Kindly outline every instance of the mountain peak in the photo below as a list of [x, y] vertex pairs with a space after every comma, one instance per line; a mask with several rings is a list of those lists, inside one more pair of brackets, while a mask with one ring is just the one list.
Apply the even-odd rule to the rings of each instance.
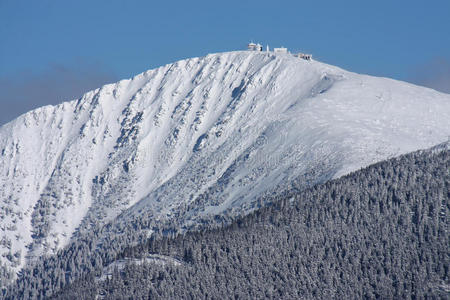
[[2, 162], [0, 169], [1, 211], [0, 250], [2, 263], [17, 270], [28, 260], [45, 253], [53, 253], [84, 232], [111, 222], [124, 222], [144, 212], [154, 220], [176, 218], [180, 224], [192, 223], [206, 214], [219, 214], [225, 211], [247, 212], [261, 195], [275, 190], [293, 180], [300, 180], [307, 186], [323, 182], [392, 156], [432, 146], [447, 140], [450, 135], [450, 96], [399, 81], [356, 74], [313, 60], [305, 60], [287, 53], [248, 51], [233, 51], [178, 61], [87, 93], [79, 99], [33, 110], [0, 128], [0, 150]]

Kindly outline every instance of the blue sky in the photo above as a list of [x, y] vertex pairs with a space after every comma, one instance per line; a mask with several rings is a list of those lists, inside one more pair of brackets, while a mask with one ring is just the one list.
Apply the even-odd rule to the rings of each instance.
[[0, 90], [0, 124], [28, 110], [41, 105], [57, 103], [79, 97], [84, 92], [106, 83], [130, 77], [146, 70], [184, 58], [204, 55], [208, 53], [242, 49], [251, 40], [274, 46], [285, 46], [292, 50], [299, 50], [313, 54], [314, 58], [356, 72], [405, 80], [450, 92], [450, 0], [408, 1], [365, 1], [361, 0], [323, 1], [233, 1], [113, 1], [46, 1], [0, 0]]

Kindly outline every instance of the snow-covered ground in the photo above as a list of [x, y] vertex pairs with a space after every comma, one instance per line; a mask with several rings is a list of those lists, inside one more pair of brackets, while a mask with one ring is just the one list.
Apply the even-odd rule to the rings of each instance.
[[150, 254], [143, 258], [140, 259], [136, 258], [126, 258], [117, 260], [103, 268], [101, 276], [96, 277], [95, 280], [100, 281], [104, 281], [109, 278], [111, 279], [115, 271], [119, 271], [119, 272], [125, 268], [127, 264], [130, 265], [134, 265], [138, 266], [144, 264], [158, 264], [162, 265], [171, 264], [175, 266], [179, 266], [184, 265], [182, 261], [169, 256], [167, 256], [156, 254]]
[[68, 243], [77, 231], [84, 231], [114, 219], [122, 212], [121, 220], [148, 210], [156, 219], [174, 217], [178, 208], [198, 202], [197, 214], [218, 214], [232, 207], [247, 207], [260, 195], [289, 180], [301, 178], [308, 184], [323, 182], [384, 159], [447, 141], [450, 136], [450, 95], [398, 81], [356, 74], [316, 61], [305, 61], [287, 54], [237, 51], [184, 60], [158, 68], [87, 93], [80, 99], [55, 106], [48, 106], [33, 110], [0, 128], [0, 261], [18, 271], [28, 259], [44, 254], [51, 254]]

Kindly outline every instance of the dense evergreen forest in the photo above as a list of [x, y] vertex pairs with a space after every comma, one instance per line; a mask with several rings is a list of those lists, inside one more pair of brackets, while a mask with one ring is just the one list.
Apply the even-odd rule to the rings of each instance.
[[[23, 270], [15, 284], [2, 291], [4, 299], [93, 299], [97, 297], [107, 299], [198, 299], [255, 299], [266, 298], [287, 299], [336, 298], [341, 299], [446, 298], [450, 297], [449, 264], [449, 245], [450, 151], [446, 145], [443, 149], [416, 152], [376, 164], [343, 177], [302, 191], [302, 182], [293, 182], [280, 194], [264, 201], [266, 205], [250, 214], [231, 220], [211, 219], [199, 230], [178, 234], [155, 235], [150, 238], [134, 237], [110, 242], [99, 249], [91, 239], [95, 234], [83, 238], [55, 256], [46, 258]], [[105, 275], [105, 268], [113, 266], [112, 271]]]

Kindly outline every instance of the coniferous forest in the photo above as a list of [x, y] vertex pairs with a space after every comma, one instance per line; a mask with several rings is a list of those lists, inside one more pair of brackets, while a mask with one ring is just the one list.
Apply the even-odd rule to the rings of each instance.
[[138, 229], [152, 221], [141, 219], [130, 225], [127, 238], [106, 240], [101, 248], [96, 246], [94, 233], [79, 240], [53, 257], [43, 258], [35, 264], [23, 270], [15, 283], [2, 291], [2, 299], [157, 299], [259, 299], [263, 298], [284, 299], [371, 299], [375, 298], [384, 299], [448, 299], [450, 295], [449, 267], [450, 151], [445, 148], [416, 152], [378, 163], [338, 179], [303, 190], [301, 182], [292, 182], [282, 191], [261, 202], [266, 204], [250, 214], [225, 220], [213, 217], [204, 223], [203, 227], [181, 233], [167, 231], [143, 239]]

